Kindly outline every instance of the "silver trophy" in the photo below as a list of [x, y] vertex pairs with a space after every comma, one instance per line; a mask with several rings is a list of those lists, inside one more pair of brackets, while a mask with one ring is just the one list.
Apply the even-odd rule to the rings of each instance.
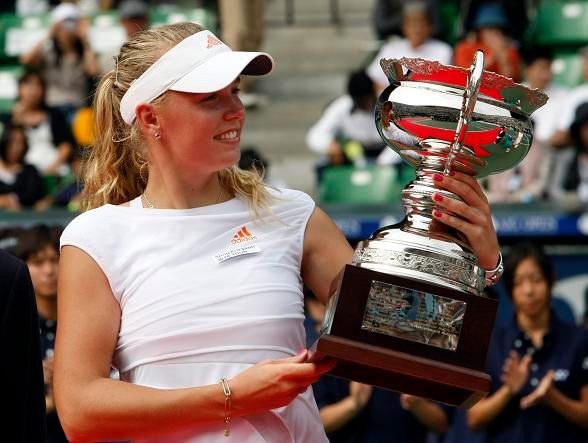
[[432, 180], [432, 173], [448, 174], [452, 170], [463, 172], [479, 178], [512, 168], [522, 161], [530, 148], [533, 129], [529, 115], [547, 101], [547, 96], [540, 91], [532, 90], [496, 73], [483, 71], [483, 53], [478, 50], [470, 70], [419, 59], [382, 60], [381, 65], [391, 83], [380, 95], [376, 108], [376, 124], [382, 139], [416, 170], [416, 179], [404, 188], [401, 195], [407, 218], [402, 223], [381, 229], [359, 244], [355, 252], [353, 265], [425, 281], [480, 296], [485, 285], [485, 271], [479, 267], [468, 243], [460, 234], [433, 219], [432, 212], [436, 207], [431, 197], [434, 192], [440, 192], [445, 197], [460, 199], [455, 194], [435, 187]]
[[489, 391], [490, 377], [483, 372], [487, 350], [497, 307], [496, 301], [484, 296], [485, 274], [466, 239], [462, 234], [433, 218], [432, 211], [439, 208], [432, 199], [433, 193], [440, 192], [446, 198], [461, 199], [456, 195], [433, 184], [432, 174], [459, 171], [479, 178], [510, 169], [522, 161], [531, 146], [533, 129], [529, 115], [547, 101], [547, 96], [538, 90], [532, 90], [498, 74], [483, 70], [484, 54], [478, 50], [470, 70], [420, 59], [381, 60], [381, 65], [391, 84], [381, 93], [376, 106], [376, 124], [382, 139], [416, 170], [416, 179], [404, 188], [401, 195], [406, 217], [401, 223], [381, 228], [356, 246], [352, 264], [345, 267], [334, 287], [320, 335], [315, 345], [315, 359], [327, 356], [338, 360], [334, 375], [466, 407], [474, 403]]

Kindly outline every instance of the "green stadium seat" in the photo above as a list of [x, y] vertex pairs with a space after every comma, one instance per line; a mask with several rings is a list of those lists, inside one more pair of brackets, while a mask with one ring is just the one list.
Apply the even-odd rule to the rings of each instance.
[[319, 189], [319, 201], [326, 203], [380, 204], [385, 203], [398, 203], [402, 187], [395, 168], [390, 167], [370, 166], [363, 168], [355, 168], [351, 166], [338, 166], [329, 168], [324, 171]]
[[584, 57], [579, 54], [577, 50], [571, 51], [563, 51], [555, 52], [552, 67], [553, 75], [554, 73], [553, 81], [557, 84], [564, 87], [573, 87], [577, 86], [583, 82], [584, 78], [583, 72], [584, 68]]
[[535, 44], [556, 46], [571, 45], [586, 45], [588, 42], [588, 2], [584, 1], [544, 1], [539, 4], [536, 17], [529, 26], [527, 39], [531, 43]]
[[23, 17], [12, 14], [2, 14], [0, 17], [0, 61], [17, 61], [19, 56], [28, 51], [38, 42], [47, 35], [50, 24], [50, 18], [48, 14], [35, 15]]
[[21, 65], [11, 65], [7, 66], [0, 66], [0, 113], [8, 113], [10, 112], [18, 94], [18, 79], [22, 74], [24, 70]]

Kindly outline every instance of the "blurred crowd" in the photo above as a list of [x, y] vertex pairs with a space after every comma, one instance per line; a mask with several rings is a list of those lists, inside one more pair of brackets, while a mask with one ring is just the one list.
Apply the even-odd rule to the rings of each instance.
[[317, 169], [318, 182], [322, 181], [325, 170], [340, 166], [360, 168], [370, 164], [390, 167], [399, 170], [398, 177], [402, 177], [403, 162], [397, 154], [383, 144], [374, 123], [373, 108], [378, 95], [389, 83], [379, 63], [382, 58], [416, 57], [469, 68], [476, 50], [481, 49], [485, 54], [485, 69], [509, 77], [530, 87], [542, 90], [549, 96], [549, 102], [531, 116], [534, 127], [534, 141], [526, 158], [516, 168], [483, 180], [490, 203], [526, 203], [549, 200], [574, 204], [588, 204], [588, 106], [583, 105], [588, 99], [588, 47], [578, 47], [576, 52], [584, 58], [584, 83], [574, 87], [556, 84], [553, 77], [554, 47], [536, 45], [526, 39], [525, 27], [529, 21], [530, 2], [507, 2], [489, 1], [455, 2], [470, 6], [462, 17], [462, 37], [453, 42], [454, 33], [443, 29], [439, 12], [440, 1], [382, 1], [377, 1], [374, 17], [374, 32], [380, 39], [381, 47], [368, 61], [349, 74], [346, 92], [326, 105], [323, 114], [308, 132], [306, 139], [308, 147], [321, 156]]

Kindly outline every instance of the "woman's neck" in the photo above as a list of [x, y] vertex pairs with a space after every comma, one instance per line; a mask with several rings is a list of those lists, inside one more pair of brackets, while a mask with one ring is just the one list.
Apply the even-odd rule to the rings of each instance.
[[151, 204], [154, 208], [163, 209], [186, 209], [211, 205], [228, 200], [230, 197], [228, 193], [221, 184], [217, 173], [199, 177], [191, 173], [189, 179], [182, 177], [181, 173], [162, 173], [162, 171], [156, 168], [150, 168], [148, 183], [144, 193], [147, 198], [143, 200], [143, 203]]
[[531, 339], [535, 346], [541, 346], [543, 337], [548, 330], [551, 316], [551, 310], [547, 309], [535, 316], [529, 316], [521, 313], [517, 313], [517, 322], [521, 330], [527, 334]]
[[57, 301], [56, 297], [36, 297], [36, 301], [37, 309], [40, 315], [47, 320], [57, 320]]

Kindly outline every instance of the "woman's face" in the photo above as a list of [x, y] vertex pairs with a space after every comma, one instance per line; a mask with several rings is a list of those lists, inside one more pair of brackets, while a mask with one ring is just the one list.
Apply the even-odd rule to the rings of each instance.
[[35, 76], [31, 76], [20, 84], [19, 91], [19, 95], [21, 102], [26, 105], [30, 108], [40, 108], [44, 98], [44, 93], [45, 93], [41, 79]]
[[535, 317], [550, 309], [550, 289], [549, 284], [542, 270], [533, 258], [525, 258], [517, 267], [514, 274], [512, 294], [513, 302], [517, 313], [525, 315], [529, 317]]
[[78, 20], [65, 20], [55, 25], [55, 37], [57, 42], [63, 49], [70, 48], [75, 42], [77, 38]]
[[6, 152], [6, 157], [7, 163], [12, 164], [22, 163], [26, 146], [25, 139], [25, 135], [23, 131], [19, 130], [12, 130], [9, 137], [8, 144]]
[[238, 95], [238, 80], [221, 90], [211, 93], [191, 93], [168, 91], [165, 98], [157, 107], [157, 114], [161, 125], [162, 143], [168, 158], [173, 164], [192, 171], [206, 174], [224, 169], [233, 165], [238, 162], [240, 155], [239, 145], [241, 132], [244, 124], [245, 112]]

